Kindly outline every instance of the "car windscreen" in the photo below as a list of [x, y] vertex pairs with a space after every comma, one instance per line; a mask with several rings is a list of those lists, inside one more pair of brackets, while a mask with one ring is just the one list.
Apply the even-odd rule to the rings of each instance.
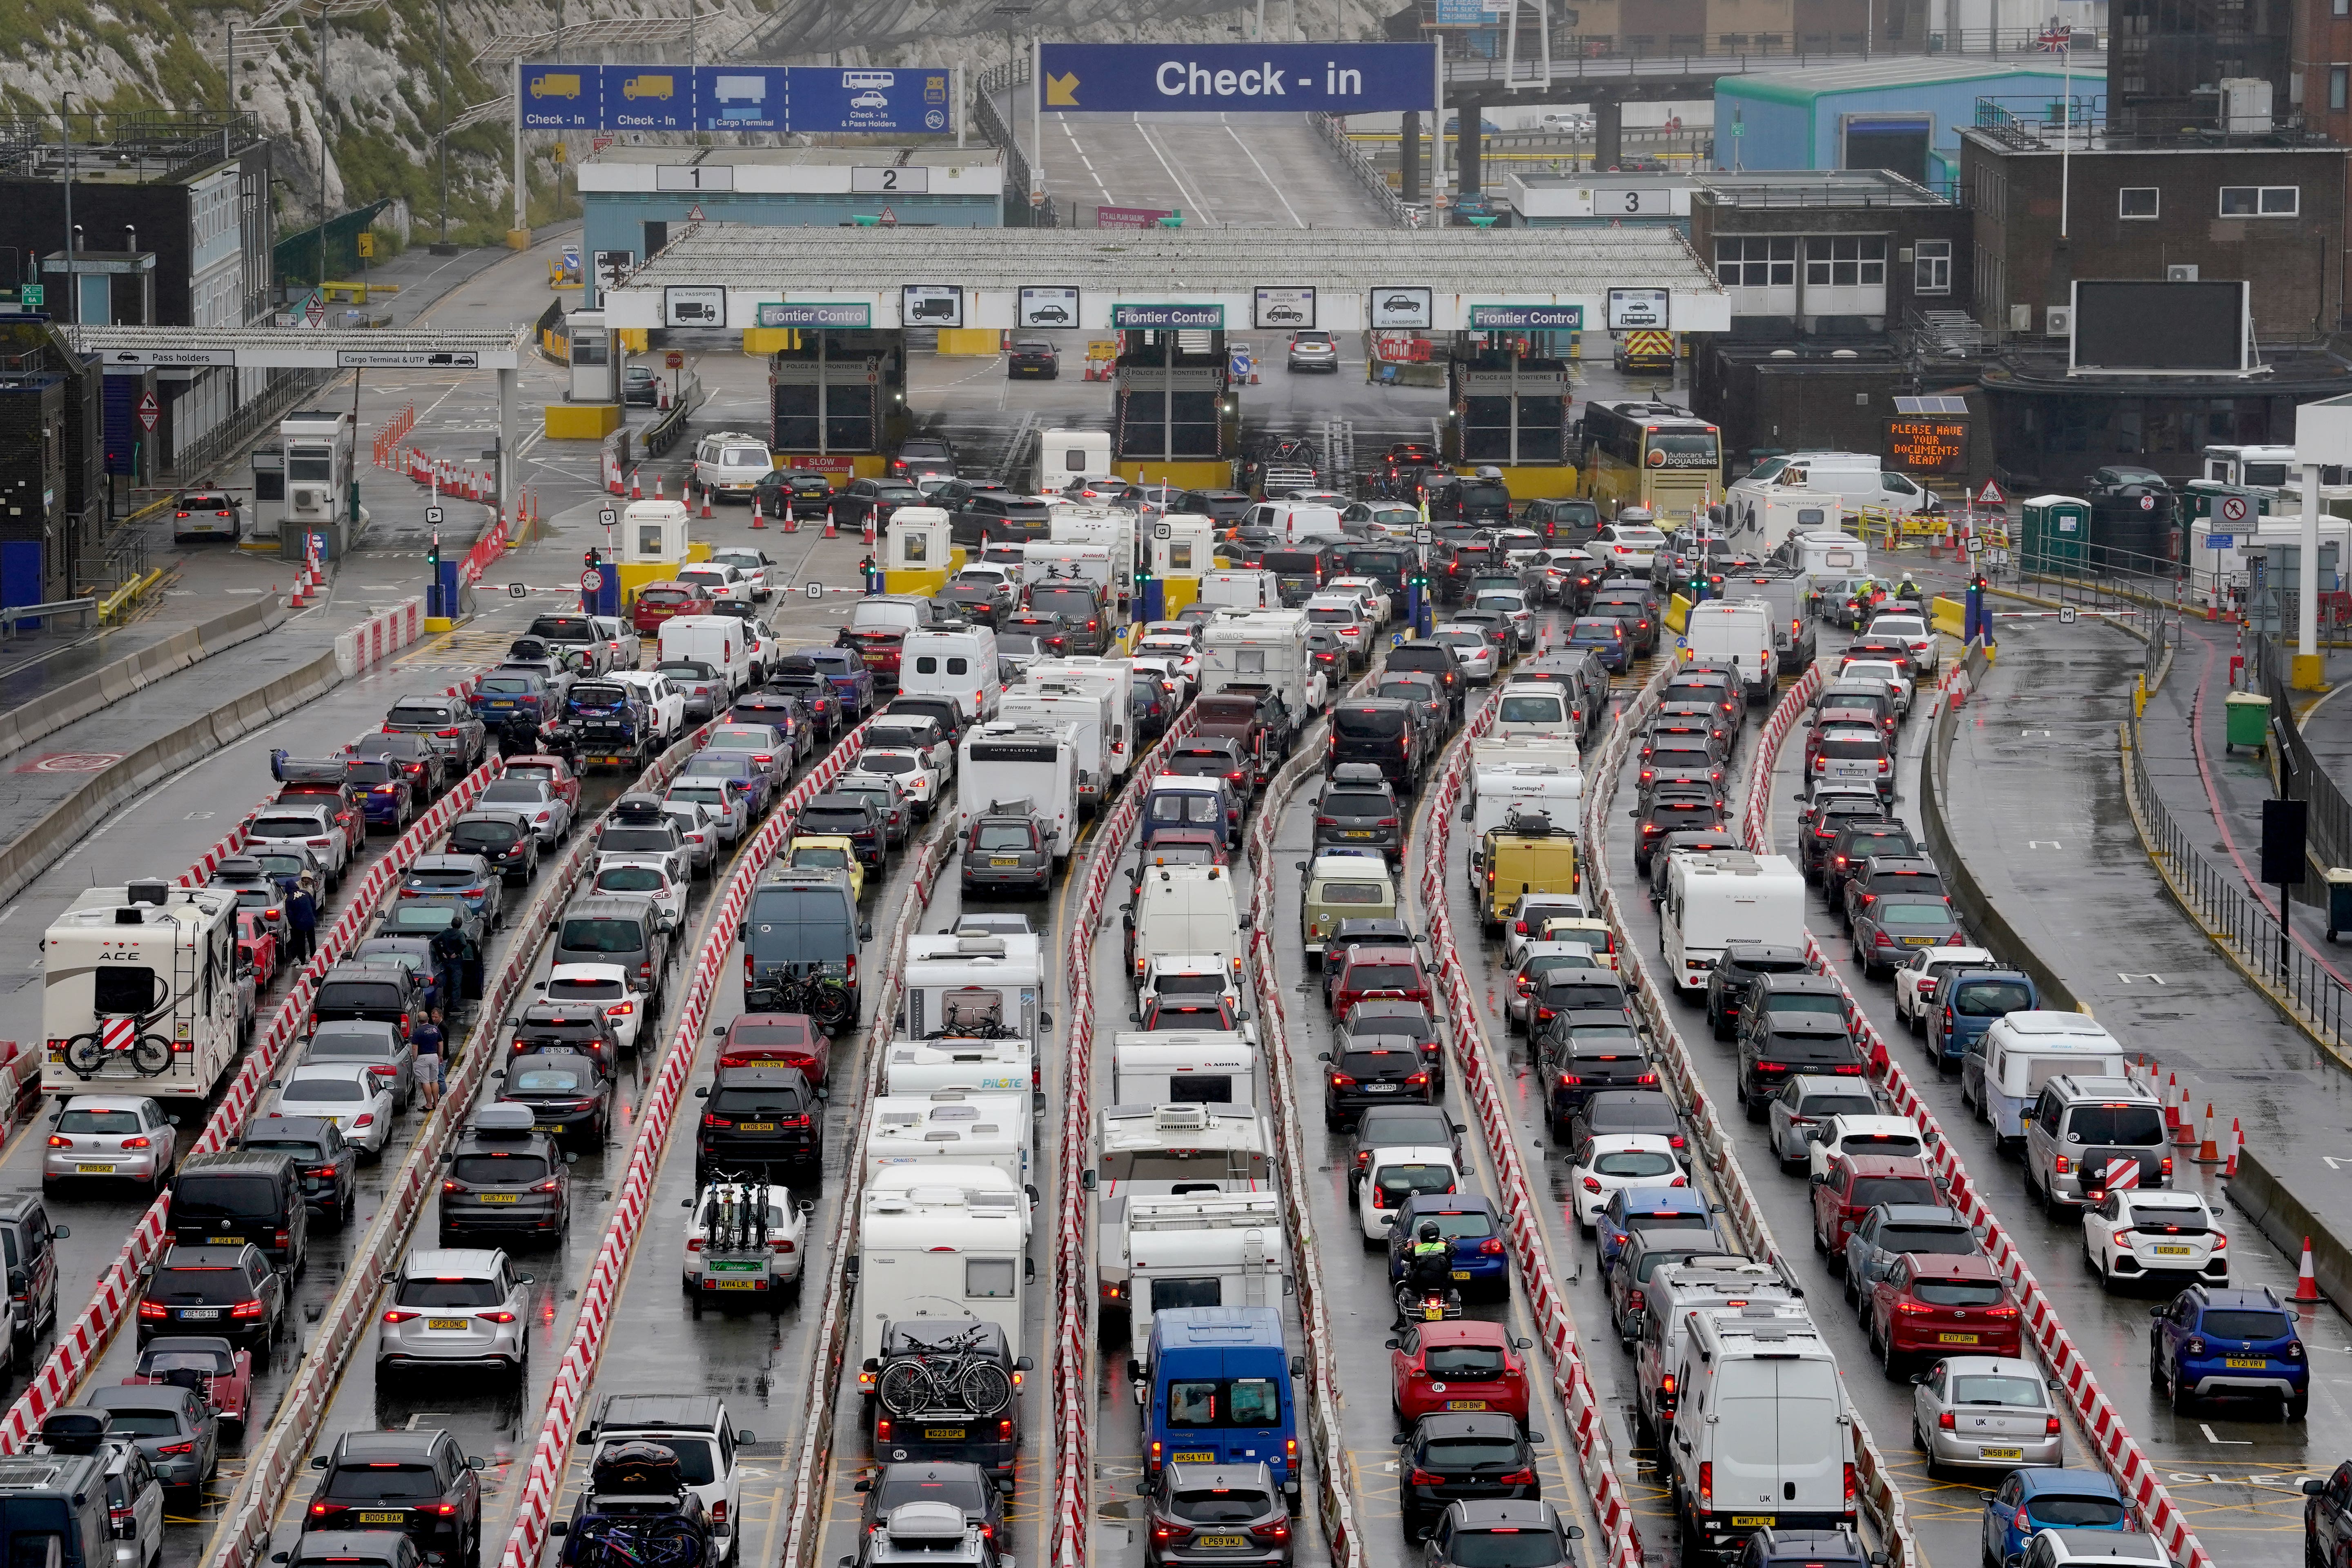
[[2093, 1104], [2075, 1107], [2066, 1125], [2069, 1138], [2087, 1145], [2153, 1146], [2164, 1142], [2161, 1112], [2158, 1107], [2128, 1104]]

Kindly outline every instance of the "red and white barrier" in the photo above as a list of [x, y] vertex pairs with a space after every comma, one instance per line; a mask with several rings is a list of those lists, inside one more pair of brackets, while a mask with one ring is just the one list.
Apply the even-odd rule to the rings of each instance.
[[1450, 746], [1430, 795], [1425, 825], [1408, 858], [1433, 954], [1437, 985], [1445, 993], [1450, 1041], [1465, 1098], [1474, 1109], [1497, 1175], [1500, 1204], [1509, 1233], [1513, 1264], [1552, 1367], [1552, 1381], [1569, 1420], [1579, 1469], [1605, 1542], [1605, 1561], [1614, 1568], [1642, 1568], [1644, 1553], [1630, 1499], [1621, 1479], [1608, 1426], [1611, 1412], [1600, 1396], [1583, 1358], [1538, 1216], [1539, 1203], [1517, 1147], [1513, 1104], [1504, 1094], [1479, 1026], [1476, 987], [1457, 951], [1446, 906], [1445, 867], [1452, 826], [1468, 769], [1469, 743], [1492, 731], [1496, 707], [1490, 697]]
[[184, 888], [194, 888], [207, 885], [211, 875], [224, 859], [241, 852], [247, 842], [250, 824], [266, 809], [266, 805], [254, 808], [226, 836], [202, 856], [176, 879], [176, 885]]
[[339, 635], [336, 645], [339, 667], [347, 679], [381, 664], [393, 654], [413, 644], [423, 633], [423, 598], [414, 596]]
[[789, 793], [754, 838], [729, 881], [685, 983], [671, 1045], [637, 1110], [635, 1132], [606, 1234], [580, 1294], [580, 1310], [553, 1384], [501, 1560], [502, 1568], [531, 1568], [544, 1545], [571, 1447], [624, 1285], [631, 1252], [641, 1233], [672, 1121], [696, 1060], [702, 1028], [733, 942], [732, 933], [770, 858], [788, 837], [796, 813], [845, 770], [857, 751], [860, 731], [852, 731]]

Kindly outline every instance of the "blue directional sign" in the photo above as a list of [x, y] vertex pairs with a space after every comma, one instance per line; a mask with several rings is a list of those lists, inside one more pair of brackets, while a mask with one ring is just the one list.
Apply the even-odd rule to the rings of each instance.
[[951, 73], [947, 68], [821, 68], [810, 67], [527, 64], [521, 69], [521, 110], [525, 130], [680, 130], [888, 133], [941, 132], [952, 129]]
[[1250, 111], [1348, 113], [1430, 109], [1436, 95], [1434, 44], [1106, 44], [1047, 43], [1042, 47], [1037, 100], [1042, 112], [1133, 111], [1216, 112]]

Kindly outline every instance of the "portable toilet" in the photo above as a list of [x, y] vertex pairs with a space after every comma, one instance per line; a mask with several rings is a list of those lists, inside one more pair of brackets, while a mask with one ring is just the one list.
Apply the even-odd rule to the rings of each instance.
[[[1196, 514], [1167, 514], [1150, 524], [1148, 563], [1152, 585], [1147, 589], [1144, 621], [1171, 618], [1197, 601], [1203, 574], [1216, 564], [1213, 555], [1214, 529], [1211, 519]], [[1160, 602], [1156, 607], [1150, 603], [1155, 593]]]
[[2091, 507], [2084, 500], [2052, 493], [2034, 498], [2022, 502], [2022, 568], [2029, 573], [2078, 574], [2085, 565], [2090, 534]]
[[882, 565], [887, 593], [934, 595], [942, 590], [950, 577], [965, 565], [965, 552], [952, 545], [948, 513], [938, 507], [902, 507], [892, 514], [884, 530]]
[[709, 557], [710, 546], [689, 540], [689, 512], [684, 501], [667, 499], [634, 500], [625, 507], [615, 529], [620, 587], [624, 605], [633, 602], [636, 591], [649, 583], [672, 579], [683, 564]]

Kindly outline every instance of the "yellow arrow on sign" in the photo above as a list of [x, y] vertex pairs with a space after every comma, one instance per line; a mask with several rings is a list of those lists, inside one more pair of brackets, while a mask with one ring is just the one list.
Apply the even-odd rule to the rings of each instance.
[[1079, 80], [1074, 71], [1057, 77], [1049, 75], [1046, 80], [1046, 106], [1051, 107], [1077, 107], [1076, 92]]

